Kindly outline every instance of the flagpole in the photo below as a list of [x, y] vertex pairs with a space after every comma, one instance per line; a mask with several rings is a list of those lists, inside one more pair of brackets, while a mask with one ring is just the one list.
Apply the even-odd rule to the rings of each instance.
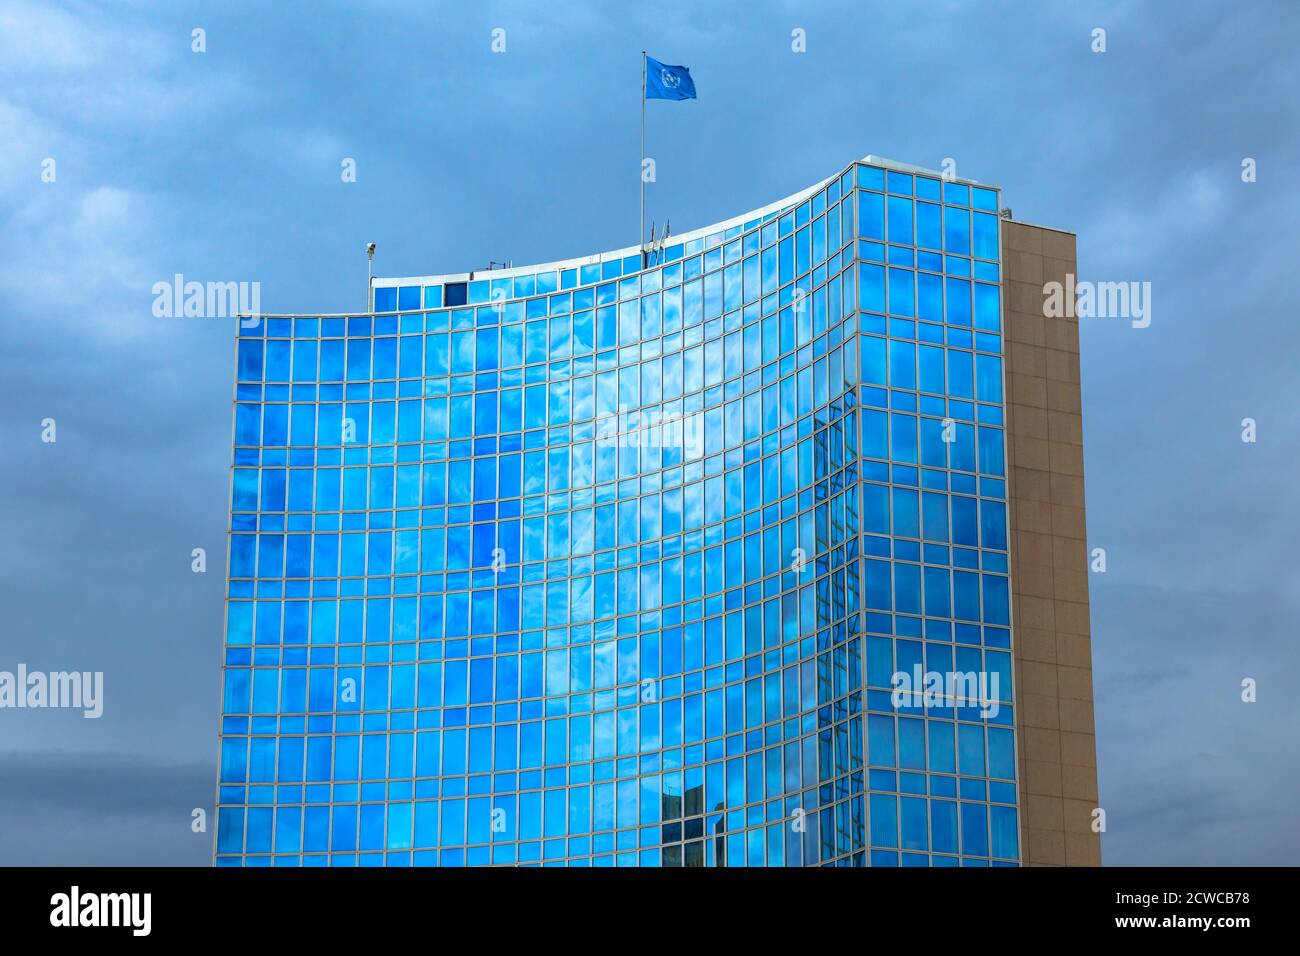
[[644, 188], [645, 184], [644, 173], [645, 145], [646, 60], [646, 51], [642, 50], [643, 59], [641, 99], [641, 159], [638, 171], [638, 175], [640, 182], [640, 216], [638, 242], [639, 253], [644, 249]]

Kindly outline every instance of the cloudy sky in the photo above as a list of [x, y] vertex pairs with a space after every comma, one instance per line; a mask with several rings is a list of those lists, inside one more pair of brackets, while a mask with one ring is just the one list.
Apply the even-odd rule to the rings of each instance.
[[[342, 312], [364, 303], [365, 241], [378, 242], [377, 274], [416, 275], [575, 256], [636, 241], [640, 51], [693, 68], [699, 101], [651, 104], [649, 150], [659, 164], [647, 214], [681, 232], [781, 198], [869, 152], [932, 168], [954, 158], [959, 175], [999, 184], [1017, 219], [1077, 231], [1081, 278], [1152, 283], [1151, 327], [1108, 319], [1083, 322], [1082, 355], [1089, 545], [1107, 549], [1108, 572], [1091, 576], [1104, 861], [1115, 864], [1299, 863], [1300, 565], [1297, 561], [1300, 325], [1285, 298], [1295, 276], [1299, 13], [1291, 3], [1051, 3], [485, 2], [0, 2], [0, 530], [0, 669], [104, 671], [104, 717], [91, 721], [72, 711], [0, 711], [0, 863], [209, 863], [211, 835], [191, 833], [191, 809], [210, 806], [214, 791], [232, 386], [232, 322], [153, 317], [151, 286], [162, 279], [259, 281], [264, 311]], [[208, 573], [191, 573], [192, 549], [208, 550]], [[1258, 702], [1241, 702], [1242, 679], [1258, 681]], [[1257, 442], [1242, 442], [1242, 419], [1257, 421]], [[357, 182], [341, 182], [343, 159], [356, 160]], [[1091, 52], [1093, 29], [1106, 29], [1106, 52]], [[55, 419], [57, 442], [41, 442], [43, 419]], [[791, 52], [792, 30], [806, 31], [806, 53]], [[1242, 182], [1242, 159], [1255, 160], [1258, 181]], [[193, 29], [206, 30], [206, 53], [192, 53]], [[493, 29], [505, 30], [505, 53], [491, 52]]]

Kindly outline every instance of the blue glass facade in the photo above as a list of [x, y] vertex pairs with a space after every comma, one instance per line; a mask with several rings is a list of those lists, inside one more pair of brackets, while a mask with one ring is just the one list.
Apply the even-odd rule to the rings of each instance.
[[[858, 163], [772, 212], [684, 237], [657, 251], [500, 274], [381, 285], [370, 316], [269, 318], [238, 334], [231, 530], [215, 862], [219, 865], [1005, 865], [1019, 862], [1007, 539], [998, 200], [994, 189]], [[996, 702], [898, 696], [896, 675], [925, 671], [989, 677]]]

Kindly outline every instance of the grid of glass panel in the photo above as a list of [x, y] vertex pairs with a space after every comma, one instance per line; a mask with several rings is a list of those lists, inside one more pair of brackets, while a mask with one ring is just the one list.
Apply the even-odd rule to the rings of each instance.
[[[997, 196], [993, 190], [858, 164], [806, 200], [758, 220], [665, 249], [650, 263], [620, 260], [511, 278], [377, 289], [372, 316], [272, 318], [239, 332], [237, 365], [228, 604], [215, 859], [218, 865], [1009, 865], [1019, 860], [1005, 492]], [[1001, 705], [991, 716], [973, 704], [894, 703], [890, 678], [914, 668], [998, 674]]]

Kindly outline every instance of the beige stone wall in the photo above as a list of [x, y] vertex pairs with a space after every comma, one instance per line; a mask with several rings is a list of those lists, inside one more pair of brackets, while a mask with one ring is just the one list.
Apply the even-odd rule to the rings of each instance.
[[1091, 828], [1093, 808], [1098, 806], [1083, 470], [1078, 320], [1043, 316], [1044, 284], [1076, 272], [1075, 235], [1006, 220], [1002, 222], [1009, 496], [1022, 855], [1025, 865], [1100, 865], [1100, 838]]

